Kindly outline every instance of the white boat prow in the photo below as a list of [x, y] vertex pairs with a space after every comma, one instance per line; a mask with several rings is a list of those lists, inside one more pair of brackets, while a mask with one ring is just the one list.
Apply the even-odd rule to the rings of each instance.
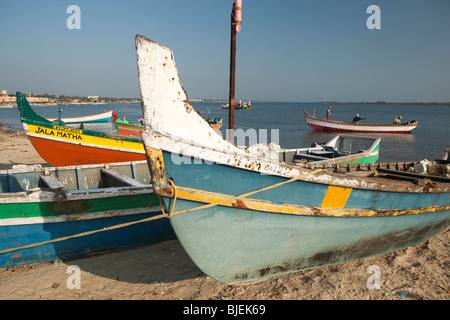
[[169, 49], [141, 35], [137, 35], [135, 39], [136, 45], [138, 71], [144, 118], [144, 122], [150, 131], [167, 137], [168, 135], [172, 140], [185, 141], [194, 141], [198, 144], [206, 146], [218, 146], [229, 150], [234, 149], [234, 146], [224, 139], [216, 130], [212, 129], [208, 123], [192, 106], [182, 85], [175, 62], [173, 52]]

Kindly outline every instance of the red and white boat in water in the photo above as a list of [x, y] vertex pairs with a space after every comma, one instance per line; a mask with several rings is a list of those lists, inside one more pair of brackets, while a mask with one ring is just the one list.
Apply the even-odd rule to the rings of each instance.
[[314, 116], [310, 116], [304, 109], [303, 111], [305, 120], [310, 127], [315, 130], [342, 132], [377, 133], [409, 133], [418, 126], [418, 121], [414, 120], [413, 121], [400, 124], [391, 124], [369, 123], [361, 123], [357, 124], [353, 123], [322, 119], [317, 118]]

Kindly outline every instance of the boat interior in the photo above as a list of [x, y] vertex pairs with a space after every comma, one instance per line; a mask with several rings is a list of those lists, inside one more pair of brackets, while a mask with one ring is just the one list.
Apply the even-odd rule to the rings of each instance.
[[279, 152], [279, 160], [290, 163], [296, 163], [306, 159], [308, 162], [325, 160], [361, 153], [373, 149], [379, 141], [379, 139], [370, 137], [358, 136], [338, 135], [328, 142], [326, 143], [314, 143], [308, 148], [288, 149], [284, 149]]
[[150, 187], [151, 177], [146, 160], [145, 161], [132, 162], [112, 164], [94, 165], [63, 167], [41, 167], [40, 165], [22, 166], [9, 170], [4, 170], [0, 171], [0, 193], [5, 193], [20, 192], [39, 189], [88, 190], [111, 188], [114, 187]]

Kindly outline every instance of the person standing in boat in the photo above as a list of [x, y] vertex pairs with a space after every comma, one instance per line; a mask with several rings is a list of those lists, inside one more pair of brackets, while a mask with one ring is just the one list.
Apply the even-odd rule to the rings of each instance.
[[329, 106], [327, 110], [327, 112], [326, 119], [329, 120], [331, 119], [331, 114], [333, 111], [331, 110], [331, 106]]
[[353, 121], [353, 124], [359, 124], [359, 121], [364, 120], [367, 118], [362, 118], [358, 115], [360, 114], [356, 114], [355, 118], [354, 116], [352, 123]]

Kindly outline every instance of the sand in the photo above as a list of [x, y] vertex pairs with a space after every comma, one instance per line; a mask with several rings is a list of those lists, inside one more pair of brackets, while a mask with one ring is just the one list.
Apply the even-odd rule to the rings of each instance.
[[[134, 249], [106, 253], [74, 260], [59, 261], [0, 269], [0, 299], [97, 300], [274, 300], [450, 300], [450, 232], [448, 231], [421, 244], [391, 253], [358, 261], [270, 278], [253, 284], [243, 285], [224, 285], [202, 273], [185, 252], [178, 240], [174, 240]], [[25, 135], [1, 130], [0, 135], [0, 169], [7, 168], [14, 164], [40, 163], [45, 165], [45, 161], [37, 154]]]
[[32, 164], [37, 163], [47, 165], [44, 159], [43, 160], [35, 150], [25, 134], [25, 131], [13, 131], [2, 128], [0, 123], [0, 170], [6, 169], [10, 169], [13, 165], [24, 164]]

